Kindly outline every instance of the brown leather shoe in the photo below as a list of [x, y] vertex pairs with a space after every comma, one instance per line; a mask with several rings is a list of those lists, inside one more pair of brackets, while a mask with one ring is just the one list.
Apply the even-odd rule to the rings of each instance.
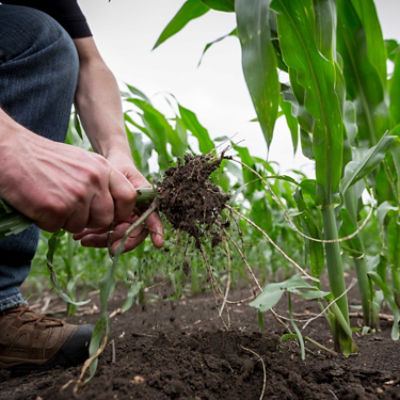
[[88, 349], [93, 329], [93, 325], [83, 325], [79, 326], [68, 324], [62, 320], [35, 313], [27, 307], [18, 307], [7, 310], [0, 314], [0, 368], [11, 368], [14, 373], [26, 373], [34, 370], [51, 368], [58, 365], [69, 366], [81, 363], [88, 357]]

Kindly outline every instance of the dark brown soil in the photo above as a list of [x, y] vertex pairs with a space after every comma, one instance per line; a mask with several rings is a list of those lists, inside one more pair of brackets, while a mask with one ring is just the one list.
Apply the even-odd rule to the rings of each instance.
[[[250, 350], [258, 354], [266, 365], [266, 387], [264, 399], [327, 399], [331, 400], [400, 399], [400, 367], [399, 344], [390, 340], [390, 323], [382, 319], [382, 331], [373, 336], [356, 336], [359, 354], [346, 358], [330, 354], [308, 343], [307, 359], [303, 362], [299, 357], [299, 349], [295, 341], [280, 344], [280, 337], [285, 330], [269, 314], [264, 317], [265, 331], [260, 332], [255, 311], [243, 304], [231, 305], [230, 310], [230, 327], [226, 331], [218, 315], [218, 308], [211, 292], [210, 293], [199, 297], [177, 301], [166, 301], [144, 306], [135, 306], [126, 313], [112, 318], [112, 338], [100, 360], [97, 374], [93, 380], [78, 392], [78, 399], [141, 399], [148, 400], [179, 399], [206, 399], [253, 400], [260, 398], [264, 376], [261, 362]], [[0, 399], [9, 400], [72, 399], [72, 385], [62, 389], [67, 382], [78, 377], [81, 368], [59, 369], [48, 372], [33, 373], [24, 377], [12, 377], [8, 372], [0, 371]], [[319, 318], [309, 325], [307, 335], [332, 349], [332, 343], [325, 321]], [[299, 300], [296, 304], [297, 318], [305, 318], [317, 310], [312, 303]], [[76, 317], [72, 320], [95, 322], [99, 316], [94, 314]], [[115, 310], [122, 302], [122, 294], [118, 290], [110, 308]], [[236, 291], [233, 298], [249, 297], [249, 291]], [[361, 325], [361, 320], [353, 317], [353, 326]], [[279, 312], [285, 313], [285, 304], [281, 304]], [[50, 309], [58, 304], [51, 302]]]
[[167, 169], [162, 182], [158, 185], [157, 189], [160, 205], [160, 210], [172, 225], [175, 229], [187, 232], [191, 236], [198, 240], [204, 235], [218, 243], [219, 231], [219, 227], [222, 222], [221, 213], [229, 197], [221, 192], [219, 188], [210, 181], [210, 175], [219, 167], [224, 156], [218, 157], [217, 158], [210, 155], [202, 155], [198, 156], [186, 155], [183, 160], [180, 160], [177, 166]]

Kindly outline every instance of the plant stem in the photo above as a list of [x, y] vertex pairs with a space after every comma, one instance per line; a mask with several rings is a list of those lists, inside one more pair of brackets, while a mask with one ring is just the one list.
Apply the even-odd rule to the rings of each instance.
[[400, 306], [400, 279], [398, 269], [396, 265], [392, 265], [391, 270], [392, 279], [393, 291], [394, 298], [397, 305]]
[[361, 298], [363, 313], [363, 317], [365, 325], [370, 327], [374, 329], [378, 329], [379, 323], [377, 312], [376, 308], [374, 303], [373, 294], [367, 273], [368, 271], [365, 258], [363, 252], [361, 258], [356, 258], [354, 259], [356, 270], [358, 285]]
[[153, 187], [144, 187], [140, 188], [137, 188], [136, 191], [137, 195], [136, 202], [137, 207], [142, 208], [147, 208], [151, 203], [157, 195], [157, 190]]
[[[337, 306], [341, 312], [346, 323], [350, 326], [347, 295], [342, 295], [346, 290], [346, 286], [344, 278], [344, 272], [341, 254], [340, 246], [338, 242], [334, 242], [332, 243], [325, 243], [325, 247], [329, 280], [331, 291], [335, 299], [338, 299], [336, 303]], [[322, 211], [324, 230], [324, 237], [329, 240], [338, 238], [338, 233], [335, 213], [333, 205], [328, 205], [322, 209]], [[349, 337], [336, 319], [334, 320], [334, 339], [336, 350], [345, 354], [349, 354], [352, 352], [353, 344], [351, 337]]]

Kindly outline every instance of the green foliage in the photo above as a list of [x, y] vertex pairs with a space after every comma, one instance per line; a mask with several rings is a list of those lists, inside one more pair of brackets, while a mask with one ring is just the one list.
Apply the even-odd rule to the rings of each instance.
[[269, 21], [270, 19], [269, 0], [254, 0], [250, 8], [247, 0], [235, 0], [235, 9], [237, 21], [238, 36], [240, 40], [242, 52], [242, 65], [245, 79], [265, 138], [268, 146], [272, 139], [274, 127], [278, 112], [280, 85], [278, 79], [277, 66], [277, 62], [274, 49], [271, 41]]
[[200, 17], [209, 11], [210, 8], [203, 2], [199, 0], [187, 0], [174, 17], [169, 23], [160, 35], [155, 44], [153, 48], [154, 49], [181, 30], [186, 24], [192, 20]]
[[1, 199], [0, 200], [0, 239], [10, 235], [18, 233], [28, 228], [32, 223], [30, 220], [19, 213]]

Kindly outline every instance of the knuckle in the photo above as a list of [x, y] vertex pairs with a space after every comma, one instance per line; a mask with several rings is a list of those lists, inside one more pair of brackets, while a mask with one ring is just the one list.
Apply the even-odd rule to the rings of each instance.
[[42, 211], [43, 209], [43, 214], [47, 214], [51, 218], [61, 218], [65, 216], [69, 211], [69, 208], [67, 204], [63, 201], [59, 199], [48, 199], [43, 202]]

